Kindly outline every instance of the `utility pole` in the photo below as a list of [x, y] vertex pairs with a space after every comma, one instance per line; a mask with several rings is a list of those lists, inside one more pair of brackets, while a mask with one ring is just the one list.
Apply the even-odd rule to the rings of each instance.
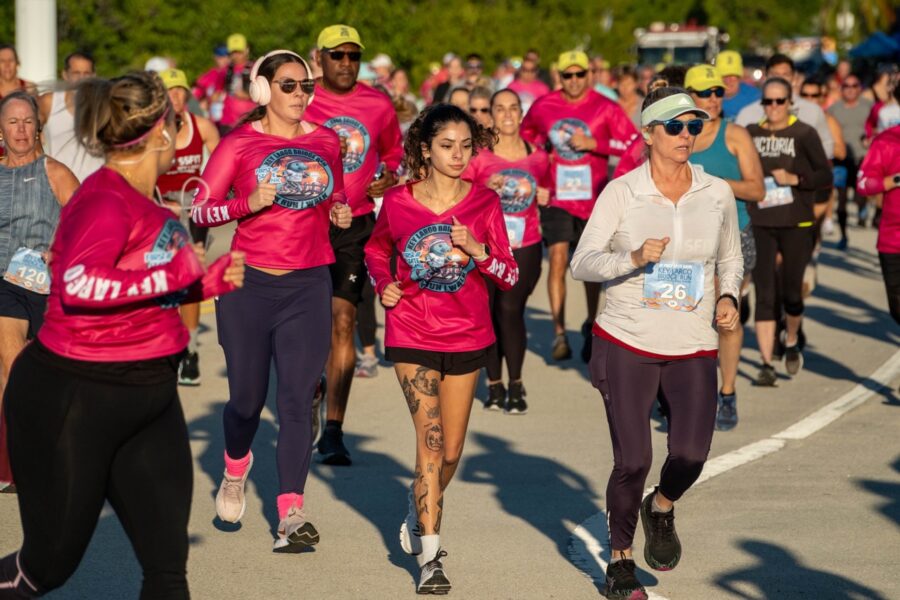
[[56, 0], [16, 0], [15, 14], [16, 32], [16, 47], [21, 63], [19, 73], [21, 77], [35, 82], [40, 85], [55, 81], [57, 77], [57, 19]]

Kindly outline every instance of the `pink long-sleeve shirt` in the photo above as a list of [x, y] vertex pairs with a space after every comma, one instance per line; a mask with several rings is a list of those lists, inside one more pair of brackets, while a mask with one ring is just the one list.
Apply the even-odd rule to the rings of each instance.
[[877, 244], [877, 251], [884, 253], [900, 253], [900, 187], [895, 187], [889, 191], [885, 192], [884, 179], [889, 176], [900, 174], [900, 125], [888, 129], [875, 137], [860, 167], [857, 182], [857, 191], [862, 195], [868, 196], [883, 193], [882, 212]]
[[60, 222], [51, 250], [51, 286], [45, 322], [38, 335], [39, 340], [53, 352], [69, 358], [98, 362], [143, 360], [168, 356], [182, 351], [188, 343], [188, 333], [182, 323], [177, 306], [181, 301], [194, 301], [231, 291], [232, 287], [222, 281], [223, 272], [230, 262], [230, 255], [212, 264], [206, 275], [191, 246], [189, 234], [168, 209], [158, 206], [135, 190], [119, 173], [104, 167], [86, 179], [61, 212]]
[[537, 188], [550, 186], [550, 167], [548, 154], [541, 149], [535, 149], [531, 154], [519, 160], [509, 161], [498, 156], [489, 150], [482, 150], [471, 160], [463, 177], [485, 186], [496, 174], [504, 179], [498, 194], [510, 244], [514, 250], [541, 242], [540, 222], [536, 198]]
[[314, 100], [306, 110], [305, 118], [333, 129], [340, 137], [346, 139], [347, 150], [342, 159], [345, 194], [354, 217], [370, 213], [374, 210], [374, 202], [366, 193], [380, 162], [384, 162], [389, 171], [396, 172], [403, 155], [403, 141], [396, 114], [390, 99], [384, 93], [362, 84], [358, 84], [349, 93], [341, 95], [329, 91], [320, 85], [316, 87]]
[[[413, 184], [391, 188], [386, 194], [374, 231], [365, 249], [367, 267], [378, 295], [392, 282], [399, 282], [404, 295], [395, 307], [386, 310], [385, 346], [445, 352], [463, 352], [483, 349], [493, 344], [495, 340], [484, 277], [490, 278], [500, 289], [509, 289], [518, 281], [518, 267], [512, 255], [500, 206], [495, 192], [475, 183], [463, 200], [445, 212], [436, 214], [415, 199], [412, 192]], [[453, 217], [468, 227], [474, 238], [488, 246], [489, 257], [479, 263], [459, 248], [452, 246], [450, 235]], [[397, 253], [396, 273], [391, 271], [391, 255]]]
[[[584, 98], [576, 102], [569, 102], [561, 91], [553, 92], [535, 101], [526, 115], [521, 126], [521, 137], [541, 147], [549, 141], [552, 147], [551, 188], [551, 205], [560, 208], [581, 219], [587, 219], [590, 215], [597, 197], [607, 182], [607, 168], [609, 155], [621, 156], [630, 142], [639, 135], [630, 118], [617, 103], [589, 89]], [[597, 147], [591, 152], [576, 151], [568, 142], [577, 130], [597, 141]]]
[[[209, 191], [201, 189], [192, 204], [192, 219], [198, 226], [216, 226], [237, 219], [239, 223], [232, 242], [232, 249], [246, 252], [247, 265], [267, 268], [295, 270], [315, 267], [335, 262], [329, 238], [329, 212], [334, 201], [344, 202], [344, 193], [339, 138], [330, 128], [320, 126], [291, 140], [267, 134], [256, 129], [254, 122], [243, 125], [224, 137], [210, 157], [202, 175]], [[277, 188], [274, 204], [255, 213], [250, 210], [249, 197], [268, 175]], [[232, 190], [235, 196], [227, 197]]]

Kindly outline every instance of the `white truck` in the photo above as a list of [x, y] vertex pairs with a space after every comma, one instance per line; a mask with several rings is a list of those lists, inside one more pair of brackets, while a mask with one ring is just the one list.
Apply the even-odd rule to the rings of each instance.
[[639, 28], [634, 30], [637, 64], [642, 65], [712, 63], [722, 45], [728, 41], [728, 35], [715, 27], [679, 24], [668, 24], [658, 22], [652, 24], [647, 28]]

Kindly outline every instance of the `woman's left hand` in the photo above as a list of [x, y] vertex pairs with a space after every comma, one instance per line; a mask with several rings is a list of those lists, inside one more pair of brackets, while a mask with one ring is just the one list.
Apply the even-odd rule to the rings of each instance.
[[333, 224], [341, 229], [345, 229], [349, 228], [352, 220], [352, 212], [348, 204], [337, 202], [331, 206], [330, 219]]
[[484, 250], [483, 244], [475, 239], [468, 227], [460, 223], [454, 215], [452, 218], [451, 237], [451, 241], [453, 245], [460, 248], [465, 251], [468, 255], [473, 257], [482, 255]]
[[727, 331], [735, 331], [740, 325], [739, 320], [739, 312], [730, 298], [724, 297], [717, 301], [715, 318], [717, 326], [721, 329]]

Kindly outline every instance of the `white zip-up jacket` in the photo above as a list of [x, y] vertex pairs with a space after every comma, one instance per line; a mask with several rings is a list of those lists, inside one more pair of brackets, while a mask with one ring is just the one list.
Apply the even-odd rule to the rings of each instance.
[[[676, 204], [661, 194], [651, 178], [650, 161], [608, 184], [598, 198], [571, 262], [572, 275], [581, 281], [603, 282], [607, 297], [605, 309], [597, 318], [597, 324], [612, 337], [637, 350], [667, 356], [681, 356], [718, 349], [718, 337], [715, 321], [715, 274], [719, 275], [720, 293], [740, 298], [743, 264], [735, 199], [730, 186], [723, 180], [705, 173], [700, 165], [691, 165], [693, 179], [689, 189]], [[648, 293], [645, 283], [653, 263], [643, 268], [634, 267], [630, 253], [640, 248], [646, 239], [670, 238], [659, 264], [669, 275]], [[691, 292], [691, 281], [702, 294], [698, 301]]]

